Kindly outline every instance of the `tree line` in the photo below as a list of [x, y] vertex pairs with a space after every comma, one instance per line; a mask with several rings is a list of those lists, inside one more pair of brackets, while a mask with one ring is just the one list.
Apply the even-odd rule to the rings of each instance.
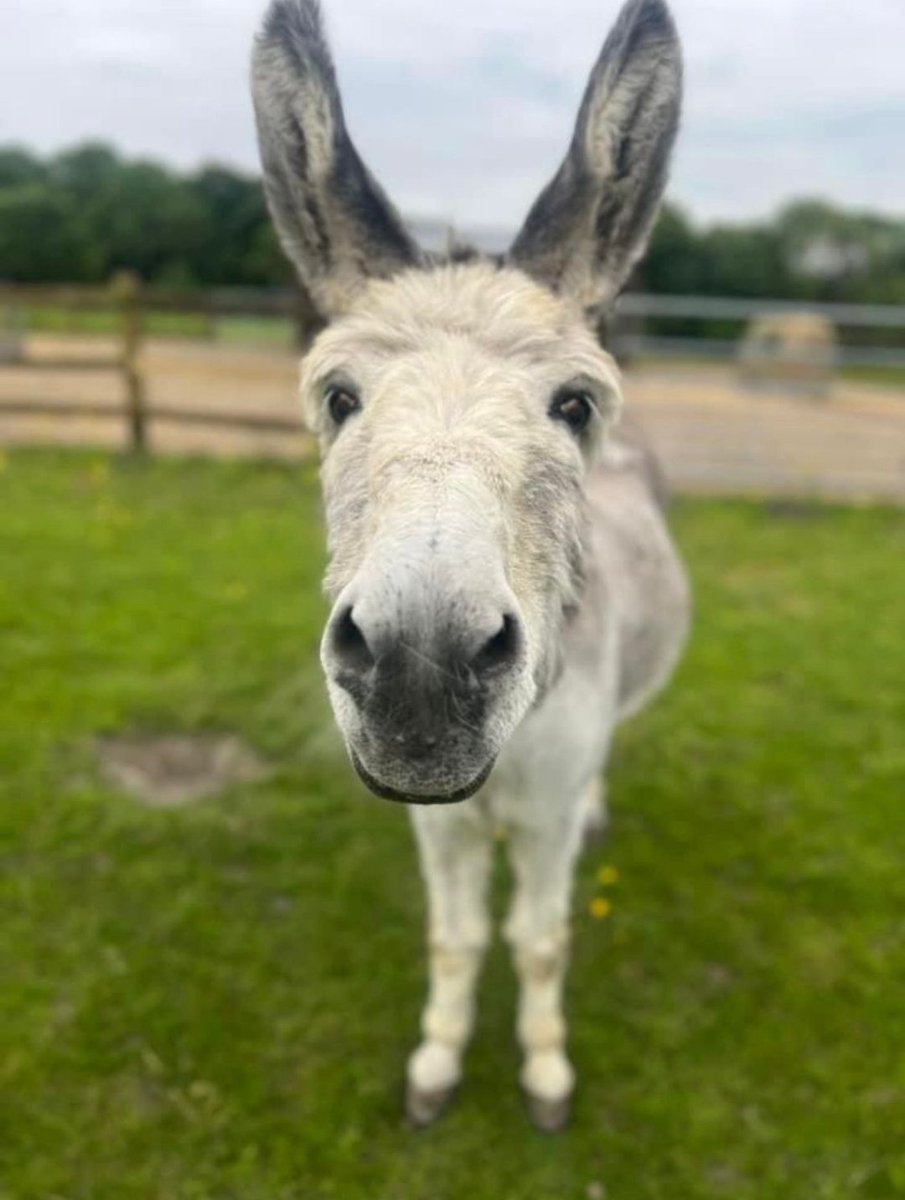
[[[149, 283], [181, 287], [286, 285], [292, 278], [268, 219], [259, 179], [216, 164], [183, 174], [153, 161], [126, 159], [104, 143], [88, 143], [42, 158], [21, 147], [0, 147], [0, 281], [103, 283], [119, 270], [130, 269]], [[905, 220], [843, 210], [824, 202], [803, 200], [788, 205], [769, 221], [698, 226], [680, 207], [667, 203], [659, 219], [648, 255], [633, 285], [653, 292], [905, 304]]]
[[124, 159], [106, 144], [87, 143], [43, 159], [19, 147], [0, 148], [0, 280], [11, 282], [105, 283], [118, 271], [132, 270], [148, 283], [177, 287], [284, 284], [291, 278], [268, 220], [259, 180], [228, 168], [212, 165], [184, 175], [153, 161]]

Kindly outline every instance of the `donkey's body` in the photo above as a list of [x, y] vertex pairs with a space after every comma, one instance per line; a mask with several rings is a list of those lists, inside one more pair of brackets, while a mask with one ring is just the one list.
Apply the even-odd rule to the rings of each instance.
[[431, 980], [421, 1043], [409, 1062], [408, 1113], [419, 1123], [433, 1119], [458, 1081], [472, 1022], [474, 986], [489, 935], [486, 889], [495, 832], [505, 828], [517, 886], [506, 928], [520, 979], [519, 1037], [525, 1052], [522, 1081], [538, 1123], [553, 1128], [564, 1120], [573, 1083], [561, 1010], [571, 878], [584, 831], [604, 818], [600, 775], [617, 721], [637, 711], [668, 679], [687, 634], [689, 599], [684, 573], [667, 530], [656, 469], [642, 441], [629, 430], [611, 432], [620, 404], [618, 371], [596, 341], [588, 313], [612, 298], [643, 247], [660, 196], [677, 117], [680, 69], [674, 30], [662, 0], [630, 0], [595, 69], [567, 160], [534, 207], [507, 260], [442, 265], [421, 257], [349, 142], [316, 7], [311, 0], [274, 0], [256, 55], [255, 88], [268, 197], [284, 242], [328, 324], [303, 361], [302, 394], [309, 421], [320, 437], [331, 562], [326, 585], [335, 603], [321, 649], [331, 699], [356, 769], [373, 792], [410, 803], [429, 899]]
[[565, 1032], [561, 1011], [561, 987], [566, 965], [569, 902], [574, 864], [584, 839], [606, 822], [605, 796], [600, 778], [616, 723], [639, 710], [668, 679], [684, 644], [690, 604], [685, 574], [666, 526], [658, 492], [644, 448], [615, 434], [587, 485], [590, 514], [588, 580], [579, 608], [563, 632], [561, 675], [544, 699], [519, 725], [484, 789], [458, 807], [412, 809], [431, 904], [432, 990], [423, 1021], [425, 1040], [410, 1062], [409, 1112], [417, 1122], [434, 1118], [459, 1078], [461, 1048], [466, 1044], [472, 1025], [471, 992], [489, 934], [484, 893], [494, 835], [504, 831], [517, 882], [505, 934], [512, 947], [521, 983], [519, 1035], [526, 1057], [522, 1079], [536, 1122], [544, 1128], [557, 1128], [566, 1117], [574, 1077], [563, 1052]]

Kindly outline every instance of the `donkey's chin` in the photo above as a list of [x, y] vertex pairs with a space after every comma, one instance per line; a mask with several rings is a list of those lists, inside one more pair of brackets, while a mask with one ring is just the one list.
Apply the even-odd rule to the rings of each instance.
[[350, 748], [350, 754], [353, 765], [361, 780], [369, 790], [380, 798], [406, 804], [429, 805], [454, 804], [468, 799], [475, 795], [487, 781], [495, 764], [495, 757], [491, 758], [478, 773], [463, 784], [453, 780], [448, 786], [429, 785], [426, 789], [407, 783], [402, 786], [379, 779], [365, 767], [355, 750]]

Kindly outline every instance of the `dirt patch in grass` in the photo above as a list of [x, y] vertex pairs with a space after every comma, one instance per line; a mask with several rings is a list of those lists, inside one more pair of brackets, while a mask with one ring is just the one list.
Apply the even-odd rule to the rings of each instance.
[[261, 759], [238, 738], [232, 735], [179, 735], [145, 736], [135, 735], [102, 740], [98, 751], [104, 774], [110, 783], [150, 806], [163, 808], [184, 806], [214, 795], [233, 785], [258, 781], [267, 776], [267, 768]]

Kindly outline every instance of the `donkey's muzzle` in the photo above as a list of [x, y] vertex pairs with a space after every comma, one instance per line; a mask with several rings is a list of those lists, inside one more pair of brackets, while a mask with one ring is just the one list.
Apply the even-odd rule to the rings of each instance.
[[478, 792], [488, 779], [495, 764], [495, 759], [491, 759], [478, 775], [468, 783], [448, 793], [437, 795], [423, 794], [399, 790], [382, 783], [365, 768], [357, 754], [352, 750], [351, 755], [353, 765], [362, 782], [378, 797], [400, 803], [426, 805], [454, 804], [470, 798]]
[[354, 720], [341, 721], [356, 770], [369, 788], [381, 797], [410, 802], [451, 802], [469, 797], [486, 781], [499, 748], [492, 733], [500, 700], [524, 667], [525, 649], [521, 621], [514, 611], [471, 614], [466, 621], [452, 609], [446, 621], [389, 622], [382, 613], [348, 603], [337, 607], [325, 633], [323, 656], [330, 682], [347, 697], [342, 707], [354, 706]]
[[495, 626], [490, 634], [480, 628], [458, 631], [452, 628], [428, 638], [402, 630], [398, 632], [376, 622], [369, 628], [353, 606], [347, 605], [332, 617], [328, 631], [329, 647], [338, 680], [352, 695], [379, 678], [391, 688], [411, 674], [438, 675], [450, 682], [452, 690], [472, 692], [518, 664], [522, 645], [520, 623], [513, 613], [501, 613], [495, 620]]

